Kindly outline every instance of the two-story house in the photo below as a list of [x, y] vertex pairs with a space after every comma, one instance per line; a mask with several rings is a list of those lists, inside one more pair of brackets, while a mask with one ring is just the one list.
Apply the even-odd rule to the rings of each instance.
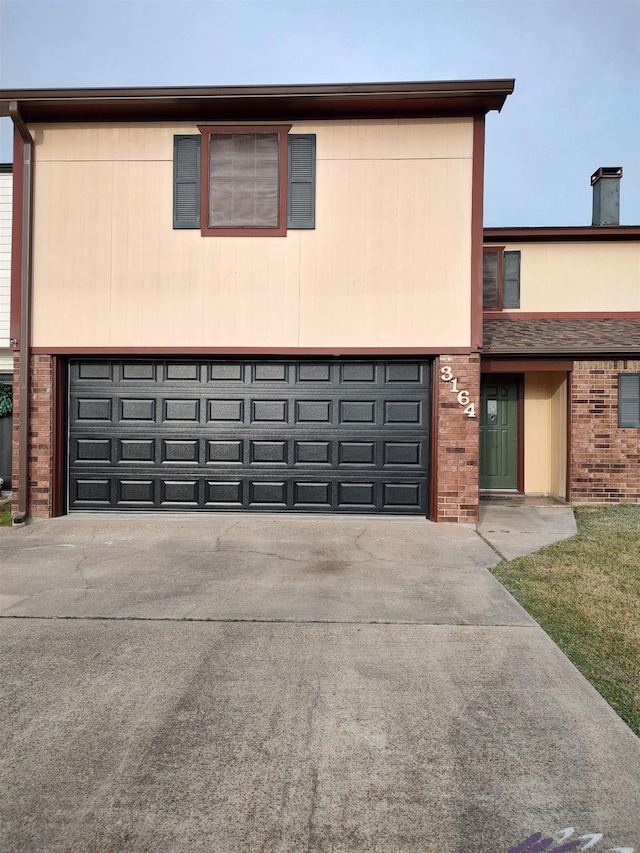
[[479, 354], [482, 336], [482, 216], [484, 117], [489, 110], [499, 110], [514, 86], [512, 80], [360, 85], [1, 92], [0, 109], [15, 120], [13, 332], [20, 375], [16, 472], [18, 518], [80, 510], [240, 510], [413, 513], [436, 519], [474, 521], [477, 513]]
[[[579, 352], [523, 351], [524, 332], [538, 313], [611, 310], [592, 260], [583, 262], [591, 283], [568, 283], [547, 277], [554, 262], [534, 254], [543, 244], [519, 233], [482, 231], [484, 116], [503, 107], [513, 80], [432, 83], [155, 89], [0, 91], [0, 114], [12, 116], [15, 125], [12, 332], [19, 378], [14, 468], [17, 520], [80, 510], [279, 511], [412, 514], [440, 521], [476, 521], [480, 488], [531, 491], [580, 498], [566, 487], [572, 472], [572, 394], [581, 395]], [[635, 312], [630, 257], [619, 311]], [[579, 241], [598, 250], [616, 235], [610, 227], [606, 241]], [[592, 300], [579, 309], [566, 289]], [[511, 411], [501, 438], [493, 427]], [[509, 345], [507, 331], [517, 331], [519, 347]], [[578, 262], [569, 255], [553, 274]]]

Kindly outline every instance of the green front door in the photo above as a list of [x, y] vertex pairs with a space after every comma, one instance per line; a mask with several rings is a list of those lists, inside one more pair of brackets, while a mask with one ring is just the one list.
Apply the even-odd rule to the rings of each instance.
[[483, 379], [481, 389], [480, 440], [480, 488], [494, 490], [516, 490], [518, 486], [518, 423], [518, 380], [511, 378], [490, 377]]

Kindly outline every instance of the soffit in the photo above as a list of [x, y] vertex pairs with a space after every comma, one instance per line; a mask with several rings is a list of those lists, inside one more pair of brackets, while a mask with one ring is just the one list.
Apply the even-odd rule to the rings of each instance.
[[7, 115], [9, 102], [16, 100], [25, 122], [191, 120], [195, 118], [202, 121], [311, 119], [318, 118], [385, 118], [483, 115], [492, 110], [500, 110], [514, 87], [513, 79], [494, 80], [291, 86], [263, 86], [148, 88], [15, 90], [0, 90], [0, 114]]

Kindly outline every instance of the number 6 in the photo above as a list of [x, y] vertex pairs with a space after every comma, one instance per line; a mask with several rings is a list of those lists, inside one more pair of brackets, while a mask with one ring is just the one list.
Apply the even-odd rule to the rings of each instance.
[[470, 400], [469, 396], [469, 392], [466, 390], [462, 390], [458, 393], [457, 397], [459, 404], [464, 406], [468, 405]]

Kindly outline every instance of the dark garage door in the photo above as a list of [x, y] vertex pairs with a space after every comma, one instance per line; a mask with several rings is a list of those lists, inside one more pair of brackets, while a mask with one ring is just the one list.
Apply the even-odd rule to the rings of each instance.
[[293, 361], [205, 360], [103, 361], [71, 360], [69, 367], [69, 509], [74, 510], [235, 510], [410, 513], [426, 515], [429, 405], [429, 363], [416, 361], [352, 361], [343, 359]]

